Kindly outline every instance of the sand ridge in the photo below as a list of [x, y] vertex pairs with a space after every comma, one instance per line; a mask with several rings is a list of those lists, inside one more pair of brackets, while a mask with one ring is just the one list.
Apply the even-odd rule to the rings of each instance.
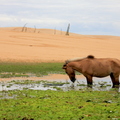
[[65, 35], [65, 32], [56, 30], [46, 29], [36, 29], [36, 31], [32, 28], [27, 28], [26, 32], [21, 32], [22, 28], [18, 27], [14, 28], [13, 27], [11, 28], [0, 28], [0, 61], [4, 61], [23, 62], [62, 62], [66, 60], [67, 59], [79, 57], [84, 57], [90, 54], [91, 54], [97, 57], [107, 57], [116, 58], [120, 59], [120, 38], [119, 36], [91, 35], [83, 35], [70, 33], [69, 37]]

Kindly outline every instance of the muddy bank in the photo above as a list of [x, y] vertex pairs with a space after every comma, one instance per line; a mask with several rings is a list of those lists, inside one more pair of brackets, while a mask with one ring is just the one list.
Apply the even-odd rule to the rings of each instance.
[[[48, 81], [56, 81], [60, 82], [58, 81], [65, 82], [71, 82], [69, 78], [66, 74], [50, 74], [45, 76], [39, 77], [34, 76], [32, 77], [16, 77], [4, 78], [0, 78], [0, 81], [6, 81], [21, 80], [28, 80], [39, 81], [43, 80]], [[99, 83], [101, 81], [102, 82], [106, 82], [111, 84], [111, 80], [109, 76], [108, 77], [100, 78], [93, 77], [93, 82], [95, 83]], [[80, 82], [86, 82], [86, 78], [82, 75], [76, 75], [76, 79], [78, 79], [75, 81]]]
[[[43, 80], [48, 81], [56, 81], [60, 82], [58, 81], [63, 82], [71, 82], [69, 78], [66, 74], [50, 74], [45, 76], [39, 77], [34, 76], [32, 77], [18, 77], [4, 78], [0, 78], [0, 81], [6, 81], [21, 80], [28, 80], [39, 81]], [[112, 84], [110, 77], [108, 76], [109, 77], [99, 78], [93, 77], [93, 82], [96, 84], [100, 82], [107, 82], [108, 84]], [[79, 83], [83, 82], [86, 82], [86, 78], [82, 75], [76, 75], [76, 80], [77, 78], [76, 82], [81, 82]]]
[[[64, 82], [69, 80], [68, 76], [67, 75], [57, 74], [50, 74], [45, 76], [39, 77], [34, 76], [32, 77], [16, 77], [4, 78], [0, 78], [0, 81], [7, 81], [20, 80], [29, 80], [38, 81], [42, 80], [51, 81], [63, 81]], [[78, 76], [81, 77], [83, 76]]]

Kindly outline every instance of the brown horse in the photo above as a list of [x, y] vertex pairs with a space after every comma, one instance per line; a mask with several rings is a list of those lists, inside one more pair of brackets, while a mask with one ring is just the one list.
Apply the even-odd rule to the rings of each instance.
[[112, 58], [95, 58], [94, 56], [90, 55], [84, 58], [80, 59], [67, 60], [63, 66], [63, 70], [64, 68], [69, 77], [72, 82], [74, 83], [76, 79], [75, 76], [75, 71], [77, 71], [83, 74], [86, 78], [88, 86], [92, 85], [92, 77], [101, 77], [99, 78], [105, 77], [109, 75], [110, 75], [113, 85], [113, 87], [117, 86], [119, 85], [119, 81], [120, 67], [120, 60]]

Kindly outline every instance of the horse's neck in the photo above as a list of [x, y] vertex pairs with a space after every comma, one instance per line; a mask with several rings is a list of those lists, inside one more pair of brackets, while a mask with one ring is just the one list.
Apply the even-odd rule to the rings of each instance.
[[71, 66], [73, 69], [74, 70], [80, 72], [82, 71], [81, 65], [79, 61], [78, 65], [73, 62], [71, 62]]

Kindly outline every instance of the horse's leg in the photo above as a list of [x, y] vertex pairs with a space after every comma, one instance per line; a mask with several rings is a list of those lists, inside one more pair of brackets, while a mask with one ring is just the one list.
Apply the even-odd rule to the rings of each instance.
[[91, 87], [93, 83], [92, 82], [92, 76], [86, 76], [87, 83], [88, 87]]
[[119, 87], [119, 74], [117, 74], [111, 73], [110, 75], [113, 85], [112, 87], [115, 88], [115, 87]]

